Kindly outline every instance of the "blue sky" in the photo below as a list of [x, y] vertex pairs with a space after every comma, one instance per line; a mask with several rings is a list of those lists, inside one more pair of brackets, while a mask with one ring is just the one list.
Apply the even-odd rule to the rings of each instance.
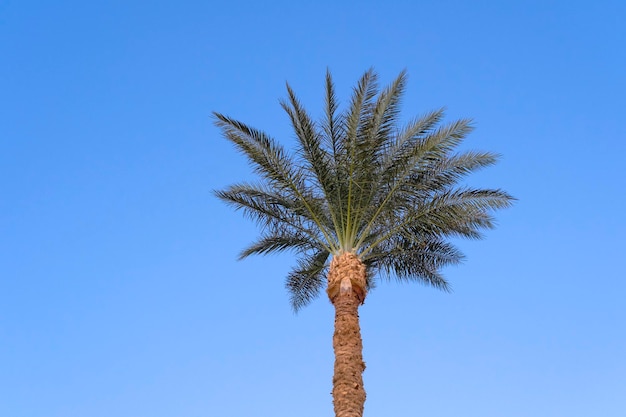
[[514, 207], [498, 214], [499, 227], [483, 241], [459, 243], [467, 258], [465, 264], [445, 271], [455, 290], [451, 295], [418, 285], [380, 284], [361, 309], [367, 397], [365, 416], [590, 416], [619, 417], [626, 408], [626, 287], [622, 265], [626, 224], [624, 220], [626, 69], [626, 5], [623, 1], [335, 2], [59, 1], [0, 0], [0, 387], [0, 415], [10, 417], [331, 416], [332, 308], [324, 297], [293, 316], [283, 284], [294, 259], [287, 255], [236, 262], [237, 253], [256, 236], [255, 226], [213, 198], [211, 190], [252, 177], [249, 167], [211, 124], [211, 110], [234, 116], [289, 144], [294, 139], [279, 103], [287, 80], [315, 116], [322, 111], [325, 68], [331, 69], [344, 104], [360, 74], [373, 65], [386, 85], [405, 67], [410, 78], [403, 108], [406, 119], [446, 105], [449, 118], [473, 117], [477, 128], [465, 146], [502, 153], [500, 164], [469, 179], [472, 185], [502, 187], [520, 199]]

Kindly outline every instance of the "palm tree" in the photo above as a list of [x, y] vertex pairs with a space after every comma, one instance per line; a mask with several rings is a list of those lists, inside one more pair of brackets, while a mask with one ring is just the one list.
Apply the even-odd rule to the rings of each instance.
[[294, 310], [299, 310], [315, 298], [326, 283], [326, 292], [335, 309], [333, 403], [336, 417], [361, 417], [366, 396], [362, 379], [364, 368], [358, 310], [378, 277], [420, 282], [448, 292], [449, 286], [440, 271], [443, 266], [459, 263], [464, 255], [447, 240], [451, 237], [481, 238], [481, 230], [494, 227], [492, 211], [510, 206], [513, 201], [511, 196], [499, 189], [476, 189], [458, 185], [459, 180], [472, 172], [495, 163], [498, 157], [491, 152], [454, 151], [472, 129], [470, 120], [465, 119], [443, 124], [444, 110], [436, 110], [415, 119], [403, 126], [399, 125], [399, 108], [406, 82], [404, 71], [385, 89], [380, 92], [375, 71], [369, 70], [362, 76], [354, 90], [347, 111], [339, 112], [332, 76], [327, 71], [325, 94], [325, 115], [319, 123], [314, 122], [287, 84], [288, 99], [280, 102], [290, 119], [297, 138], [296, 150], [291, 154], [268, 135], [222, 114], [214, 113], [216, 126], [251, 163], [260, 178], [259, 182], [238, 184], [216, 192], [217, 197], [243, 212], [259, 224], [262, 236], [241, 253], [240, 257], [292, 250], [298, 255], [297, 264], [287, 276], [286, 283]]

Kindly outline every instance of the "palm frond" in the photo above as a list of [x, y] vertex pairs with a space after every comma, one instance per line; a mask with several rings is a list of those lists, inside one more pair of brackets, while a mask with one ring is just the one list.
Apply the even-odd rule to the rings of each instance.
[[385, 145], [392, 139], [397, 123], [397, 119], [400, 113], [400, 108], [401, 101], [406, 85], [406, 72], [402, 71], [389, 87], [380, 93], [374, 110], [371, 118], [368, 122], [367, 129], [371, 139], [374, 143], [374, 148], [377, 153], [385, 149]]
[[[277, 229], [294, 230], [306, 234], [312, 240], [325, 247], [329, 246], [330, 240], [325, 237], [316, 219], [311, 217], [309, 209], [299, 200], [290, 198], [270, 189], [258, 185], [246, 184], [232, 185], [224, 190], [215, 191], [216, 196], [235, 208], [243, 210], [244, 214], [254, 220], [264, 229]], [[319, 206], [319, 201], [313, 200], [309, 202], [309, 206], [316, 204]]]
[[498, 159], [498, 155], [490, 152], [485, 152], [468, 151], [459, 154], [453, 155], [443, 159], [437, 160], [432, 163], [415, 167], [408, 176], [406, 183], [402, 186], [401, 194], [418, 198], [424, 198], [427, 196], [433, 196], [444, 191], [458, 183], [462, 178], [485, 167], [490, 166], [496, 163]]
[[458, 249], [449, 243], [423, 235], [419, 240], [401, 237], [385, 242], [384, 246], [364, 258], [389, 278], [393, 277], [400, 281], [418, 281], [445, 291], [450, 291], [449, 284], [440, 272], [444, 266], [460, 264], [464, 257]]
[[357, 148], [358, 169], [353, 176], [353, 182], [357, 186], [353, 206], [353, 223], [356, 227], [367, 214], [375, 196], [378, 191], [376, 184], [380, 175], [380, 160], [384, 155], [393, 134], [399, 113], [399, 106], [406, 83], [406, 74], [403, 70], [393, 83], [380, 93], [375, 103], [371, 106], [371, 112], [364, 121], [362, 137]]
[[[322, 136], [318, 133], [312, 120], [297, 98], [291, 87], [287, 84], [289, 102], [281, 101], [281, 105], [290, 117], [292, 125], [298, 139], [298, 153], [301, 158], [302, 164], [305, 164], [304, 172], [310, 182], [314, 183], [314, 188], [318, 189], [323, 197], [326, 201], [334, 201], [334, 195], [335, 173], [333, 169], [332, 156], [322, 147]], [[339, 214], [334, 204], [327, 204], [327, 211], [333, 224], [333, 228], [337, 230]]]
[[345, 163], [346, 159], [345, 152], [345, 123], [344, 118], [337, 115], [338, 107], [335, 91], [335, 88], [331, 73], [328, 69], [326, 74], [325, 105], [325, 115], [322, 125], [322, 143], [326, 145], [330, 159], [327, 163], [329, 174], [319, 181], [329, 180], [325, 185], [325, 191], [328, 202], [329, 210], [332, 210], [335, 227], [335, 233], [339, 236], [343, 235], [342, 231], [346, 230], [344, 211], [345, 203], [344, 199], [347, 194], [347, 187], [345, 179]]
[[319, 205], [311, 204], [314, 197], [314, 191], [308, 188], [304, 179], [302, 168], [296, 168], [293, 160], [279, 144], [267, 135], [238, 121], [218, 113], [214, 111], [215, 123], [222, 131], [223, 135], [236, 145], [238, 149], [244, 153], [253, 164], [257, 173], [267, 180], [272, 187], [290, 194], [295, 200], [299, 200], [309, 213], [312, 220], [318, 224], [321, 232], [329, 243], [331, 240], [327, 227], [328, 223], [324, 218], [324, 212]]
[[242, 251], [239, 256], [239, 260], [243, 259], [251, 255], [262, 255], [282, 252], [288, 250], [294, 250], [298, 252], [302, 252], [315, 249], [320, 249], [320, 245], [311, 238], [308, 233], [300, 230], [289, 230], [285, 228], [281, 228], [265, 235]]
[[328, 69], [326, 74], [325, 103], [325, 116], [322, 124], [323, 128], [323, 138], [335, 161], [337, 161], [337, 156], [340, 152], [340, 139], [342, 135], [342, 118], [337, 115], [338, 107], [334, 84], [331, 73]]
[[416, 146], [419, 139], [428, 135], [441, 121], [445, 114], [444, 109], [442, 108], [430, 112], [418, 118], [407, 124], [393, 140], [387, 145], [387, 149], [385, 153], [382, 157], [381, 172], [386, 172], [396, 163], [403, 160], [403, 156], [408, 154]]
[[[400, 142], [413, 145], [396, 147], [398, 155], [386, 159], [392, 161], [380, 175], [380, 180], [376, 185], [379, 198], [369, 205], [368, 222], [357, 244], [361, 244], [363, 240], [375, 226], [379, 217], [390, 211], [394, 210], [394, 200], [398, 198], [398, 193], [411, 178], [411, 173], [417, 168], [423, 165], [428, 165], [447, 158], [447, 153], [460, 143], [463, 138], [472, 130], [469, 120], [460, 120], [439, 128], [425, 136], [413, 136]], [[408, 133], [417, 133], [418, 122]], [[432, 117], [433, 122], [439, 117], [435, 112]], [[425, 125], [430, 124], [425, 121]]]
[[326, 263], [330, 254], [326, 251], [322, 250], [311, 254], [298, 260], [298, 266], [293, 269], [289, 274], [286, 281], [286, 287], [290, 295], [290, 300], [293, 309], [295, 313], [315, 299], [324, 286], [326, 281], [325, 277], [327, 268]]
[[301, 174], [294, 165], [291, 158], [280, 144], [263, 132], [252, 128], [241, 122], [218, 113], [214, 111], [215, 125], [221, 129], [224, 136], [228, 139], [248, 158], [256, 172], [269, 182], [273, 187], [288, 190], [292, 190], [301, 184]]

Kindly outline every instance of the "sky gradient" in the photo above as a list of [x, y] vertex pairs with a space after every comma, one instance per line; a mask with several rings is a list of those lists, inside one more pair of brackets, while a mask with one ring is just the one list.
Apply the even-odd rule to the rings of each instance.
[[287, 145], [294, 142], [288, 119], [278, 104], [287, 80], [314, 116], [322, 115], [325, 71], [332, 70], [340, 102], [345, 104], [358, 77], [373, 66], [385, 85], [406, 68], [409, 78], [402, 120], [445, 106], [449, 119], [472, 117], [476, 128], [463, 147], [501, 153], [501, 163], [468, 179], [470, 185], [503, 188], [519, 199], [513, 208], [497, 213], [498, 228], [486, 234], [486, 240], [457, 242], [467, 257], [464, 265], [444, 270], [455, 291], [450, 295], [416, 284], [380, 283], [361, 309], [367, 398], [364, 416], [622, 417], [626, 409], [626, 285], [623, 272], [626, 132], [623, 121], [626, 108], [626, 1], [538, 1], [316, 2], [109, 1], [105, 2], [0, 0], [0, 417], [189, 417], [220, 416], [316, 417], [332, 415], [332, 307], [323, 296], [295, 316], [291, 311], [283, 281], [294, 260], [289, 254], [236, 261], [239, 251], [258, 234], [254, 225], [213, 197], [212, 190], [253, 178], [250, 168], [212, 124], [211, 111], [219, 111], [263, 130]]

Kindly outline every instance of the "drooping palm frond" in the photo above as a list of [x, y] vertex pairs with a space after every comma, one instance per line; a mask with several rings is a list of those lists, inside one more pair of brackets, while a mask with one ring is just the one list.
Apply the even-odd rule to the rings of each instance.
[[377, 248], [376, 252], [372, 252], [363, 259], [389, 278], [395, 278], [401, 281], [407, 281], [418, 280], [426, 284], [448, 292], [451, 288], [439, 270], [444, 266], [460, 264], [464, 255], [450, 243], [423, 235], [421, 242], [414, 239], [399, 235], [385, 242]]
[[324, 249], [302, 257], [298, 261], [298, 266], [293, 269], [289, 274], [286, 281], [286, 287], [290, 294], [290, 299], [292, 307], [296, 312], [318, 296], [326, 281], [327, 261], [330, 254]]
[[261, 181], [257, 184], [239, 184], [217, 192], [217, 196], [255, 220], [261, 228], [261, 238], [243, 251], [240, 257], [292, 250], [299, 256], [297, 265], [288, 276], [286, 285], [291, 295], [292, 306], [297, 310], [317, 296], [325, 281], [324, 277], [329, 257], [348, 251], [356, 253], [368, 267], [368, 286], [374, 286], [373, 277], [378, 273], [404, 280], [417, 280], [444, 290], [450, 288], [441, 274], [441, 267], [458, 263], [463, 255], [446, 240], [451, 237], [480, 238], [482, 231], [494, 227], [493, 212], [511, 205], [514, 199], [504, 191], [497, 189], [474, 189], [458, 184], [469, 174], [497, 162], [497, 155], [487, 152], [467, 151], [459, 153], [455, 150], [473, 129], [471, 121], [464, 119], [443, 124], [444, 109], [432, 111], [402, 126], [399, 121], [401, 100], [406, 84], [406, 75], [403, 71], [388, 87], [380, 92], [376, 73], [371, 69], [361, 77], [353, 91], [348, 107], [340, 113], [331, 72], [326, 73], [325, 115], [317, 125], [287, 84], [287, 99], [281, 102], [297, 138], [295, 152], [291, 155], [277, 142], [264, 133], [216, 112], [215, 122], [225, 136], [248, 158]]

